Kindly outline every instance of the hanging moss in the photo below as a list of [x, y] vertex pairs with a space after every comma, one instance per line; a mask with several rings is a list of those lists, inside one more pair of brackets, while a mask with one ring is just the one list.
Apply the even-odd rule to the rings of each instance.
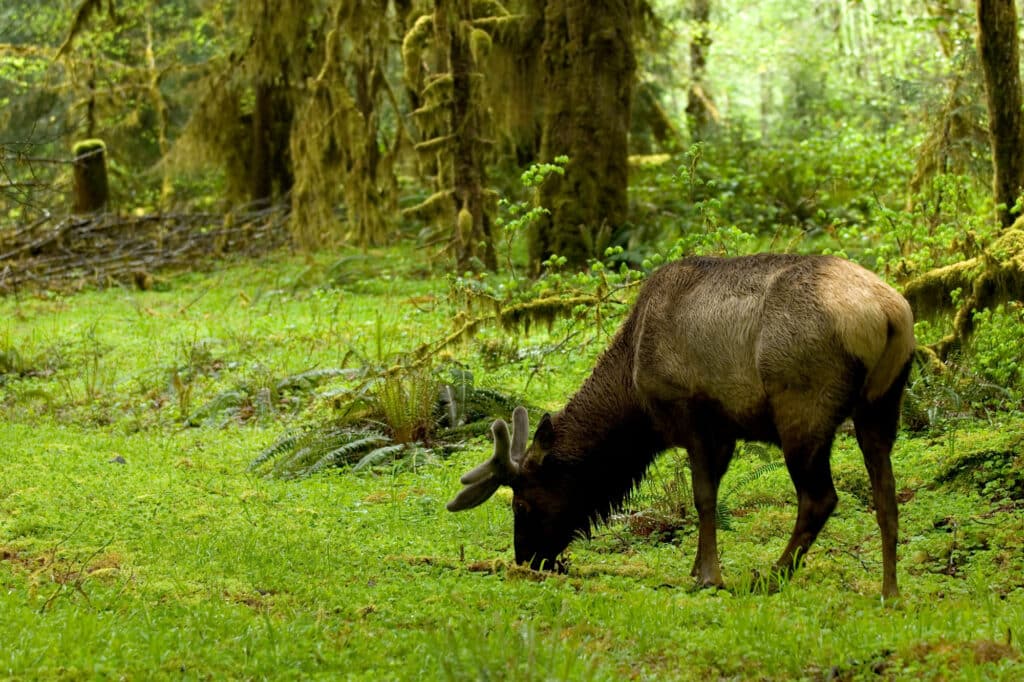
[[428, 48], [433, 32], [433, 15], [426, 14], [417, 18], [412, 27], [408, 30], [403, 38], [401, 52], [404, 70], [405, 82], [416, 91], [422, 89], [423, 79], [423, 52]]
[[482, 63], [490, 53], [493, 45], [491, 37], [487, 31], [480, 28], [472, 28], [470, 35], [470, 45], [471, 51], [474, 61], [478, 64]]
[[564, 297], [552, 296], [528, 301], [503, 308], [497, 316], [497, 320], [503, 329], [509, 331], [528, 330], [532, 324], [539, 323], [550, 326], [560, 317], [568, 316], [579, 306], [590, 306], [599, 304], [600, 300], [593, 296], [580, 296]]
[[[295, 161], [295, 187], [292, 193], [293, 230], [299, 243], [308, 246], [348, 240], [364, 245], [385, 243], [391, 236], [397, 211], [397, 180], [393, 167], [406, 135], [399, 116], [393, 138], [386, 141], [380, 123], [382, 110], [387, 105], [397, 110], [397, 103], [384, 74], [391, 28], [388, 0], [336, 5], [321, 47], [317, 78], [307, 81], [306, 95], [297, 111], [291, 137], [291, 154]], [[339, 220], [336, 210], [339, 203], [345, 204], [345, 222]]]
[[[492, 127], [481, 69], [492, 44], [491, 36], [473, 23], [480, 13], [493, 12], [508, 13], [499, 3], [462, 0], [435, 0], [432, 12], [417, 19], [404, 38], [402, 53], [406, 85], [413, 90], [419, 104], [413, 114], [420, 140], [414, 146], [420, 157], [420, 170], [434, 174], [436, 192], [424, 202], [403, 213], [408, 216], [432, 217], [447, 239], [446, 249], [454, 255], [459, 269], [476, 269], [482, 261], [486, 267], [495, 267], [496, 260], [491, 230], [491, 202], [486, 184], [486, 152]], [[450, 207], [439, 206], [442, 200], [450, 200]]]
[[[329, 0], [314, 14], [304, 0], [241, 0], [236, 19], [251, 33], [251, 41], [199, 85], [198, 102], [184, 134], [171, 154], [179, 164], [218, 164], [225, 168], [231, 198], [284, 198], [290, 189], [292, 235], [296, 244], [309, 249], [350, 240], [364, 245], [382, 243], [392, 235], [397, 211], [396, 155], [408, 144], [398, 101], [386, 78], [398, 8], [389, 0], [369, 0], [357, 3]], [[394, 122], [390, 130], [381, 124], [384, 120]]]
[[446, 216], [450, 217], [453, 213], [453, 204], [454, 190], [446, 189], [436, 192], [422, 202], [412, 207], [403, 210], [402, 215], [408, 218], [430, 221]]

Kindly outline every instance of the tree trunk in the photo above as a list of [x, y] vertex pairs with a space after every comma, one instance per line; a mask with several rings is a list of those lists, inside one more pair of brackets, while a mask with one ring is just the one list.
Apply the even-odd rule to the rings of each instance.
[[1021, 110], [1022, 101], [1019, 62], [1017, 16], [1014, 0], [977, 0], [978, 26], [978, 48], [985, 78], [994, 174], [994, 195], [1001, 224], [1006, 228], [1014, 222], [1014, 216], [1011, 212], [1024, 185], [1024, 134]]
[[104, 210], [108, 203], [109, 191], [105, 157], [105, 144], [100, 140], [83, 140], [74, 146], [74, 200], [73, 211], [77, 214], [86, 214]]
[[294, 183], [289, 154], [289, 139], [293, 110], [285, 89], [275, 83], [259, 82], [254, 87], [254, 105], [252, 119], [252, 141], [251, 162], [249, 170], [250, 199], [254, 202], [270, 203], [275, 197], [286, 194]]
[[1024, 217], [1014, 219], [1013, 208], [1024, 184], [1024, 131], [1022, 127], [1017, 18], [1014, 0], [977, 0], [978, 52], [984, 76], [989, 118], [989, 134], [992, 151], [994, 196], [1003, 229], [981, 256], [920, 274], [905, 284], [904, 293], [918, 318], [954, 308], [953, 332], [930, 346], [936, 359], [944, 362], [951, 352], [964, 346], [973, 334], [975, 313], [1008, 300], [1020, 300], [1024, 294]]
[[480, 94], [474, 91], [480, 87], [474, 80], [477, 69], [471, 49], [469, 23], [472, 18], [472, 3], [468, 0], [456, 0], [448, 13], [443, 10], [449, 2], [438, 0], [435, 29], [447, 32], [449, 69], [452, 79], [452, 99], [450, 113], [450, 129], [454, 135], [453, 154], [453, 178], [456, 221], [453, 242], [458, 270], [474, 269], [474, 259], [483, 258], [484, 265], [491, 270], [496, 268], [496, 253], [484, 200], [485, 172], [482, 147], [484, 143], [482, 131]]
[[545, 35], [543, 48], [545, 107], [541, 159], [548, 162], [563, 154], [569, 157], [564, 176], [550, 175], [540, 189], [540, 203], [551, 212], [536, 224], [531, 235], [530, 256], [535, 269], [552, 254], [563, 255], [572, 266], [582, 266], [588, 257], [601, 255], [613, 231], [624, 224], [627, 218], [628, 154], [627, 141], [635, 66], [632, 40], [633, 6], [632, 0], [550, 0], [545, 9]]
[[691, 78], [686, 111], [691, 137], [695, 142], [705, 138], [718, 126], [720, 115], [705, 85], [707, 54], [711, 41], [709, 29], [710, 11], [710, 0], [693, 0], [692, 15], [694, 30], [690, 45], [690, 58]]
[[269, 202], [273, 193], [271, 167], [272, 149], [272, 126], [271, 85], [259, 82], [255, 87], [252, 123], [252, 151], [250, 173], [250, 199], [254, 202]]

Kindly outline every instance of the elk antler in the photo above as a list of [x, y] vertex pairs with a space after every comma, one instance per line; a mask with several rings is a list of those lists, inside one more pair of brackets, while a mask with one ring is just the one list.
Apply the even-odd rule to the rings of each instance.
[[446, 506], [448, 510], [454, 512], [472, 508], [486, 501], [502, 485], [510, 484], [519, 471], [519, 466], [526, 448], [528, 433], [528, 416], [524, 407], [520, 406], [513, 411], [513, 432], [510, 440], [507, 422], [501, 419], [494, 420], [491, 427], [494, 443], [494, 453], [490, 459], [466, 473], [460, 480], [464, 487]]
[[511, 461], [519, 468], [522, 464], [527, 446], [527, 441], [529, 433], [529, 419], [527, 411], [523, 406], [517, 406], [513, 412], [513, 428], [510, 455]]

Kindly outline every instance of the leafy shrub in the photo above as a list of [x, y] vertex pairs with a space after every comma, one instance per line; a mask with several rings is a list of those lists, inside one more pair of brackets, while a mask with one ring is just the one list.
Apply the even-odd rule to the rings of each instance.
[[796, 228], [795, 234], [826, 234], [840, 226], [873, 223], [880, 208], [902, 206], [904, 197], [893, 194], [892, 187], [902, 188], [912, 172], [914, 139], [897, 126], [882, 131], [840, 117], [805, 126], [800, 135], [763, 138], [738, 123], [712, 141], [693, 146], [679, 159], [675, 173], [669, 177], [658, 167], [642, 170], [636, 184], [636, 198], [656, 203], [671, 220], [664, 235], [671, 240], [695, 231], [707, 231], [708, 227], [730, 226], [752, 235], [778, 235], [785, 227]]
[[976, 312], [974, 316], [975, 330], [971, 342], [971, 363], [986, 380], [1004, 388], [1019, 400], [1024, 393], [1024, 359], [1021, 354], [1020, 333], [1024, 326], [1024, 306], [1019, 301], [1006, 305], [999, 305], [995, 310], [984, 310]]
[[350, 427], [339, 427], [335, 425], [322, 425], [309, 427], [281, 438], [258, 455], [249, 466], [249, 470], [258, 470], [273, 461], [270, 473], [283, 478], [304, 478], [328, 467], [350, 465], [356, 472], [360, 469], [396, 459], [409, 448], [409, 444], [395, 443], [386, 435], [370, 428]]
[[904, 426], [913, 431], [932, 429], [940, 430], [955, 422], [987, 416], [994, 411], [1006, 409], [1014, 403], [1014, 395], [1002, 386], [985, 380], [969, 364], [965, 364], [962, 355], [947, 361], [947, 369], [939, 374], [923, 372], [908, 384], [904, 399], [902, 414]]
[[948, 463], [936, 477], [936, 483], [966, 482], [987, 498], [996, 502], [1010, 500], [1020, 503], [1024, 501], [1024, 454], [1018, 451], [984, 450], [965, 454]]

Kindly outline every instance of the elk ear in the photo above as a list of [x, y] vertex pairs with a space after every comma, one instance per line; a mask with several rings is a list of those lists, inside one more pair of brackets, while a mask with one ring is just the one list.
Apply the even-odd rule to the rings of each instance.
[[555, 438], [553, 423], [550, 414], [545, 413], [539, 423], [534, 437], [534, 441], [543, 451], [547, 452], [553, 447]]

